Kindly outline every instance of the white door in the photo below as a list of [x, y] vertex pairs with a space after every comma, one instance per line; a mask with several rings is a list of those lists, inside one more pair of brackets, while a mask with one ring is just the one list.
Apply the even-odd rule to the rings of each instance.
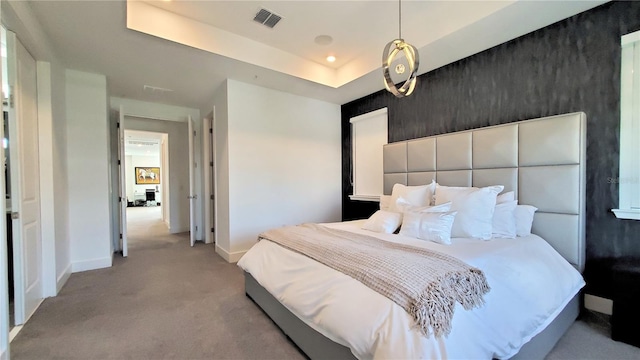
[[189, 157], [189, 191], [190, 227], [190, 245], [194, 247], [196, 232], [196, 218], [195, 209], [197, 197], [195, 193], [195, 162], [194, 151], [195, 133], [194, 128], [193, 121], [189, 115], [188, 119]]
[[[0, 359], [9, 359], [9, 315], [8, 292], [8, 253], [7, 242], [4, 236], [0, 236], [0, 320], [0, 348]], [[6, 224], [5, 207], [6, 201], [0, 200], [0, 229], [0, 234], [6, 234]], [[0, 163], [3, 169], [6, 168], [6, 161], [4, 147], [0, 146]], [[4, 199], [5, 197], [5, 183], [0, 179], [0, 199]], [[4, 139], [4, 115], [0, 120], [0, 139]], [[6, 43], [4, 39], [5, 28], [0, 28], [0, 38], [2, 38], [2, 44], [3, 50]], [[4, 67], [4, 59], [0, 58], [0, 69]], [[2, 83], [3, 78], [1, 70], [0, 73], [0, 83]], [[3, 106], [0, 102], [0, 110]]]
[[8, 66], [8, 77], [10, 88], [9, 125], [10, 135], [11, 187], [14, 262], [15, 324], [19, 325], [27, 321], [43, 300], [42, 281], [42, 250], [40, 208], [38, 140], [37, 99], [36, 62], [12, 32], [7, 32]]
[[[211, 160], [209, 164], [208, 170], [210, 181], [208, 185], [209, 186], [210, 198], [209, 204], [210, 210], [210, 215], [209, 217], [211, 225], [211, 229], [204, 229], [210, 234], [212, 238], [207, 242], [215, 242], [216, 236], [215, 237], [216, 221], [216, 211], [215, 188], [216, 175], [215, 166], [215, 151], [214, 153], [215, 141], [214, 132], [213, 128], [214, 118], [209, 119], [209, 129], [208, 133], [209, 141], [208, 153]], [[212, 115], [212, 117], [215, 117], [215, 106]]]
[[212, 119], [206, 116], [203, 120], [202, 144], [203, 152], [203, 161], [202, 159], [204, 178], [203, 190], [204, 204], [204, 217], [203, 230], [205, 235], [204, 238], [205, 243], [213, 243], [214, 219], [214, 194], [212, 185], [214, 175], [213, 171], [212, 132]]
[[119, 174], [120, 184], [119, 188], [120, 206], [120, 247], [123, 257], [128, 257], [127, 229], [127, 218], [126, 214], [127, 208], [126, 177], [125, 168], [125, 140], [124, 117], [123, 107], [121, 105], [119, 111], [118, 131], [119, 143], [118, 152]]

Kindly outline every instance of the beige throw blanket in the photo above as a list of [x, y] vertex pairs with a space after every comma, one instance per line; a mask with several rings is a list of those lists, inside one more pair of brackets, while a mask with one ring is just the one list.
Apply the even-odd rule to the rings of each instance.
[[381, 240], [374, 237], [358, 234], [314, 224], [306, 224], [301, 226], [292, 226], [275, 229], [260, 234], [259, 238], [269, 240], [318, 261], [355, 279], [388, 298], [403, 308], [412, 316], [423, 333], [428, 336], [432, 333], [437, 337], [449, 335], [456, 301], [468, 310], [484, 304], [483, 295], [490, 290], [482, 271], [472, 267], [453, 257], [439, 252]]

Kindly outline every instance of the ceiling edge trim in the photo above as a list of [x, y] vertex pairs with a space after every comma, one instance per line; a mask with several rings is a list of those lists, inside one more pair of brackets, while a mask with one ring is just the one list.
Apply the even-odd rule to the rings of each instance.
[[209, 52], [241, 61], [331, 87], [336, 88], [354, 79], [346, 81], [340, 81], [336, 70], [305, 59], [273, 47], [268, 46], [258, 42], [167, 11], [142, 2], [134, 1], [127, 1], [127, 17], [126, 22], [127, 28]]

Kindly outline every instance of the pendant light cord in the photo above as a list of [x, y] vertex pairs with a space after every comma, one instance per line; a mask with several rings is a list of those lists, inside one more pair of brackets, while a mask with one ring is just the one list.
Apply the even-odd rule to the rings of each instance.
[[402, 39], [401, 30], [402, 13], [401, 12], [401, 0], [399, 0], [399, 39]]

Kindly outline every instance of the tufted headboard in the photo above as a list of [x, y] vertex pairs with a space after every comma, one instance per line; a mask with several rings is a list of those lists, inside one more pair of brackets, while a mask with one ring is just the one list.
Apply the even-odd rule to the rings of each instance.
[[442, 185], [482, 187], [492, 185], [504, 185], [504, 191], [515, 191], [519, 204], [528, 204], [537, 207], [532, 232], [542, 237], [556, 249], [564, 258], [582, 272], [585, 261], [585, 193], [586, 114], [580, 112], [512, 123], [392, 143], [384, 146], [384, 193], [389, 195], [394, 184], [417, 185], [427, 184], [434, 180]]

